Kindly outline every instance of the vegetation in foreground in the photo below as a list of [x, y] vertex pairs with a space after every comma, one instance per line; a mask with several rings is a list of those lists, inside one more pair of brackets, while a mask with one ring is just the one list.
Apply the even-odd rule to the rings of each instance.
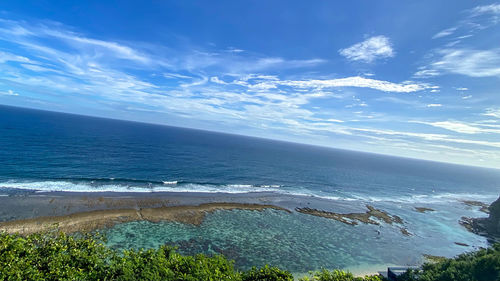
[[432, 281], [436, 280], [443, 281], [500, 281], [500, 243], [496, 243], [490, 248], [460, 255], [452, 259], [448, 259], [444, 258], [434, 263], [426, 263], [418, 270], [411, 270], [407, 272], [399, 278], [403, 281]]
[[[201, 255], [191, 256], [183, 256], [176, 252], [174, 247], [164, 246], [159, 249], [115, 251], [107, 247], [90, 235], [79, 237], [69, 236], [62, 233], [54, 234], [34, 234], [26, 237], [1, 233], [0, 238], [0, 280], [183, 280], [188, 281], [192, 280], [273, 281], [293, 281], [292, 273], [274, 267], [266, 266], [245, 271], [235, 270], [232, 262], [220, 255], [210, 256]], [[421, 270], [408, 272], [403, 277], [405, 281], [426, 280], [500, 280], [500, 243], [491, 248], [463, 255], [453, 259], [447, 259], [436, 263], [424, 265]], [[301, 281], [381, 281], [379, 276], [354, 277], [351, 273], [338, 270], [331, 271], [322, 270], [303, 277]]]

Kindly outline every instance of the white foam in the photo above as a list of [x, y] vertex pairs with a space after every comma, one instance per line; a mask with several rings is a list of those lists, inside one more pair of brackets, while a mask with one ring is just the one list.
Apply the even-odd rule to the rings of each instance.
[[124, 185], [114, 184], [94, 185], [86, 183], [78, 183], [66, 181], [49, 181], [27, 182], [9, 181], [0, 183], [0, 188], [7, 188], [27, 190], [31, 190], [39, 192], [54, 192], [58, 191], [69, 192], [148, 192], [152, 191], [148, 188], [132, 187]]
[[163, 184], [168, 185], [175, 185], [179, 182], [177, 181], [163, 181]]
[[138, 193], [161, 192], [192, 193], [216, 193], [239, 194], [258, 192], [267, 192], [281, 194], [290, 196], [309, 197], [335, 201], [387, 202], [396, 203], [417, 204], [428, 203], [432, 204], [439, 203], [459, 202], [465, 200], [474, 200], [484, 202], [490, 202], [495, 200], [498, 195], [492, 194], [486, 195], [482, 194], [466, 193], [445, 193], [419, 194], [403, 196], [371, 196], [359, 194], [350, 194], [345, 196], [333, 194], [302, 188], [284, 188], [279, 185], [261, 185], [239, 184], [215, 185], [211, 184], [179, 183], [176, 181], [164, 181], [163, 184], [136, 185], [114, 184], [97, 184], [90, 182], [50, 181], [9, 181], [5, 182], [0, 182], [0, 189], [7, 188], [27, 190], [31, 190], [37, 192], [127, 192]]
[[230, 184], [225, 186], [228, 186], [226, 187], [233, 188], [248, 188], [257, 187], [252, 185], [246, 184]]
[[423, 203], [435, 204], [438, 203], [446, 203], [462, 201], [466, 200], [483, 201], [487, 202], [496, 200], [497, 196], [492, 194], [485, 194], [463, 193], [434, 193], [432, 194], [419, 194], [403, 196], [389, 197], [366, 196], [358, 195], [353, 195], [353, 197], [359, 200], [365, 201], [376, 202], [383, 202], [406, 203], [410, 204]]
[[211, 193], [238, 193], [261, 192], [273, 192], [277, 189], [269, 188], [264, 188], [257, 186], [242, 184], [218, 185], [186, 183], [188, 184], [177, 184], [177, 181], [173, 181], [165, 182], [161, 185], [137, 186], [118, 184], [107, 184], [97, 185], [92, 182], [88, 183], [84, 182], [56, 181], [40, 181], [34, 182], [9, 181], [0, 183], [0, 188], [6, 188], [28, 190], [32, 190], [36, 192], [188, 192]]

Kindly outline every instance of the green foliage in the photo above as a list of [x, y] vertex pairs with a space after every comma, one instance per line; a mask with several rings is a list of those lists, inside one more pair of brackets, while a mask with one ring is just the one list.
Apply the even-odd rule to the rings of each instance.
[[130, 250], [119, 253], [108, 248], [89, 235], [78, 238], [61, 234], [36, 234], [25, 237], [16, 235], [0, 234], [0, 280], [183, 280], [187, 281], [202, 280], [241, 280], [240, 273], [234, 270], [233, 263], [221, 256], [208, 257], [203, 255], [189, 256], [183, 256], [175, 252], [174, 248], [165, 246], [157, 250]]
[[[275, 267], [266, 266], [241, 272], [235, 270], [232, 262], [219, 255], [209, 257], [204, 255], [184, 256], [176, 252], [175, 248], [164, 246], [156, 250], [129, 250], [118, 252], [110, 249], [102, 244], [102, 238], [89, 235], [77, 237], [60, 233], [35, 234], [25, 237], [0, 233], [0, 280], [143, 280], [178, 280], [189, 281], [202, 280], [213, 281], [217, 280], [228, 281], [294, 281], [291, 273]], [[500, 281], [500, 243], [490, 248], [461, 255], [453, 259], [445, 259], [423, 265], [421, 269], [408, 271], [399, 279], [405, 281], [466, 281]], [[381, 281], [381, 277], [375, 276], [355, 277], [350, 273], [338, 270], [331, 271], [321, 270], [301, 279], [301, 281]]]
[[290, 272], [281, 270], [276, 267], [270, 267], [266, 264], [263, 268], [258, 269], [254, 267], [250, 270], [242, 273], [242, 281], [292, 281], [294, 280], [293, 276]]
[[232, 262], [219, 255], [211, 257], [207, 257], [203, 255], [189, 256], [183, 256], [175, 252], [175, 248], [164, 246], [157, 250], [130, 250], [124, 251], [122, 255], [114, 255], [111, 261], [109, 278], [115, 280], [195, 280], [239, 280], [239, 273], [234, 271]]
[[302, 278], [301, 281], [383, 281], [380, 277], [374, 275], [372, 276], [358, 277], [354, 277], [352, 273], [348, 272], [345, 272], [341, 270], [337, 270], [329, 271], [325, 269], [319, 271], [310, 273], [311, 276]]
[[433, 263], [425, 263], [420, 270], [411, 270], [405, 273], [400, 279], [404, 281], [476, 281], [491, 281], [500, 280], [500, 244], [496, 244], [492, 247], [487, 249], [482, 249], [478, 251], [464, 254], [452, 259], [446, 259]]
[[25, 237], [14, 235], [0, 234], [0, 280], [97, 280], [102, 278], [106, 273], [106, 258], [110, 256], [111, 251], [88, 235], [81, 238], [75, 238], [61, 233], [54, 236], [36, 234]]

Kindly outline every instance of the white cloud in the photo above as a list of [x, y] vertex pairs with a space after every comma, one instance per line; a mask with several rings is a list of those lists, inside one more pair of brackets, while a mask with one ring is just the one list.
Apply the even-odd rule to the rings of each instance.
[[343, 123], [344, 121], [343, 120], [335, 119], [326, 119], [325, 121], [337, 123]]
[[14, 92], [13, 90], [9, 90], [5, 92], [0, 92], [0, 95], [11, 96], [18, 96], [19, 94]]
[[427, 104], [427, 107], [442, 107], [442, 104]]
[[241, 53], [245, 51], [243, 49], [233, 48], [235, 47], [230, 47], [225, 51], [233, 53]]
[[428, 125], [441, 128], [452, 131], [460, 133], [469, 134], [475, 134], [483, 132], [483, 129], [469, 125], [464, 123], [453, 121], [432, 122], [428, 122], [412, 121], [414, 123], [419, 123]]
[[457, 29], [457, 27], [453, 27], [441, 31], [433, 36], [432, 39], [436, 39], [438, 38], [445, 37], [454, 33]]
[[436, 75], [441, 72], [460, 74], [472, 77], [487, 77], [500, 76], [500, 49], [483, 50], [465, 49], [444, 49], [437, 52], [442, 57], [429, 65], [425, 71]]
[[442, 142], [447, 142], [465, 144], [470, 144], [474, 145], [491, 147], [500, 148], [500, 142], [493, 142], [481, 140], [461, 139], [454, 138], [444, 134], [415, 133], [411, 132], [404, 132], [389, 130], [374, 129], [356, 128], [351, 128], [352, 130], [357, 131], [372, 133], [379, 135], [386, 135], [395, 136], [410, 137], [419, 138], [424, 140], [433, 142], [437, 141]]
[[486, 14], [495, 14], [500, 15], [500, 4], [492, 4], [488, 5], [478, 6], [472, 9], [471, 12], [472, 15], [475, 16]]
[[211, 77], [210, 80], [211, 82], [219, 84], [223, 84], [223, 85], [227, 84], [227, 83], [219, 79], [218, 77], [214, 76], [215, 77]]
[[347, 48], [338, 50], [340, 54], [350, 60], [357, 61], [361, 61], [369, 63], [375, 61], [376, 59], [389, 58], [395, 56], [390, 39], [384, 36], [375, 36], [371, 37], [364, 41]]
[[254, 90], [261, 89], [267, 90], [270, 89], [276, 89], [282, 86], [286, 86], [294, 88], [294, 90], [298, 91], [302, 89], [313, 89], [318, 90], [330, 88], [348, 87], [367, 88], [386, 92], [405, 93], [415, 92], [427, 89], [432, 89], [436, 90], [440, 87], [437, 86], [409, 81], [401, 83], [395, 83], [387, 81], [366, 78], [358, 76], [342, 78], [320, 80], [316, 79], [304, 80], [281, 80], [274, 76], [243, 76], [242, 78], [229, 82], [222, 81], [217, 77], [212, 77], [211, 81], [218, 84], [231, 84], [243, 86]]
[[461, 91], [468, 91], [469, 89], [465, 87], [459, 87], [457, 88], [456, 89], [456, 90]]
[[18, 62], [29, 62], [31, 61], [27, 58], [22, 56], [20, 56], [13, 54], [0, 51], [0, 63], [4, 63], [9, 61]]
[[163, 73], [163, 77], [170, 79], [192, 79], [193, 77], [185, 75], [184, 75], [177, 73]]
[[436, 70], [434, 69], [423, 69], [418, 71], [413, 75], [413, 77], [418, 78], [427, 78], [437, 76], [441, 74]]
[[280, 82], [278, 84], [289, 86], [304, 88], [323, 88], [346, 87], [352, 87], [369, 88], [381, 91], [388, 92], [396, 92], [407, 93], [419, 91], [429, 88], [429, 85], [425, 84], [417, 83], [399, 83], [401, 84], [356, 76], [352, 77], [326, 80], [304, 80], [294, 81], [288, 80]]
[[483, 115], [485, 116], [489, 116], [497, 118], [500, 118], [500, 107], [498, 108], [490, 108], [486, 109], [486, 111]]

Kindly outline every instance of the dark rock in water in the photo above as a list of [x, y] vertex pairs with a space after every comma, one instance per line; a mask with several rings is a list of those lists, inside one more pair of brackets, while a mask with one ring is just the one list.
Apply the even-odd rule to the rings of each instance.
[[352, 225], [356, 225], [360, 222], [367, 224], [380, 225], [379, 220], [391, 225], [396, 224], [400, 225], [400, 230], [403, 235], [408, 236], [412, 235], [407, 229], [402, 226], [404, 222], [402, 218], [396, 215], [391, 215], [386, 212], [382, 210], [377, 209], [370, 205], [366, 205], [368, 210], [364, 213], [349, 213], [345, 214], [332, 212], [305, 207], [303, 208], [296, 208], [295, 210], [300, 213], [322, 217], [339, 221], [346, 224]]
[[461, 217], [460, 221], [459, 219], [459, 224], [460, 224], [464, 227], [469, 231], [475, 233], [474, 220], [474, 219], [466, 217]]
[[430, 254], [425, 254], [423, 255], [427, 263], [428, 262], [435, 263], [439, 262], [443, 262], [443, 261], [447, 260], [447, 258], [442, 256], [428, 255]]
[[374, 218], [383, 221], [388, 224], [403, 224], [403, 220], [398, 216], [392, 216], [384, 211], [377, 209], [370, 205], [366, 205], [368, 210], [364, 213], [350, 213], [344, 214], [309, 208], [308, 207], [302, 208], [296, 208], [296, 211], [302, 213], [332, 219], [351, 225], [357, 225], [360, 221], [367, 224], [380, 225], [379, 221], [372, 219]]
[[402, 227], [403, 228], [400, 228], [401, 233], [406, 236], [412, 236], [412, 235], [407, 229]]
[[490, 242], [500, 242], [500, 197], [489, 206], [489, 218], [470, 218], [462, 217], [459, 223], [467, 229], [472, 232], [487, 237]]
[[434, 209], [423, 207], [415, 207], [415, 210], [421, 213], [430, 212], [436, 211]]
[[469, 245], [465, 243], [458, 242], [454, 242], [455, 244], [460, 246], [469, 247]]
[[478, 201], [469, 200], [466, 200], [462, 201], [465, 205], [473, 207], [480, 207], [480, 211], [485, 213], [489, 213], [489, 205], [485, 203]]

